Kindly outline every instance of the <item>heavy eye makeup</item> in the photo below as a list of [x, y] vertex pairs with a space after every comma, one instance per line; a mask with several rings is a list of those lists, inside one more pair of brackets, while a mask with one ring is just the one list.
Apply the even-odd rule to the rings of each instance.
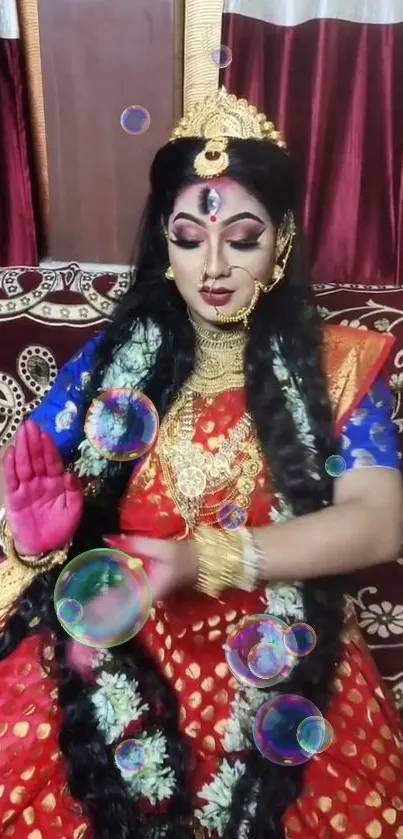
[[[225, 242], [236, 250], [251, 250], [260, 247], [260, 239], [266, 228], [251, 226], [244, 226], [225, 231]], [[201, 245], [204, 239], [203, 232], [197, 228], [182, 227], [173, 229], [170, 238], [170, 243], [184, 249], [195, 249]]]
[[233, 248], [237, 250], [252, 250], [260, 247], [261, 245], [260, 240], [265, 230], [265, 227], [256, 227], [256, 225], [239, 225], [226, 231], [226, 242]]
[[199, 247], [203, 240], [203, 234], [200, 228], [187, 225], [185, 226], [182, 225], [172, 229], [171, 235], [168, 239], [172, 244], [184, 249], [193, 249]]

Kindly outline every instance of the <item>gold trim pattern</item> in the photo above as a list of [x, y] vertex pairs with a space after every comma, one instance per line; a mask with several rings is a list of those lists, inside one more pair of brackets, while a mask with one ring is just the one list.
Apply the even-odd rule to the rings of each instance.
[[184, 72], [183, 101], [184, 113], [188, 112], [193, 105], [218, 89], [219, 77], [219, 68], [211, 58], [211, 51], [221, 45], [221, 38], [223, 7], [223, 0], [187, 0], [185, 13], [184, 52]]
[[26, 62], [30, 105], [30, 114], [32, 127], [33, 141], [36, 159], [36, 177], [38, 182], [40, 197], [40, 207], [43, 225], [46, 233], [48, 228], [50, 207], [48, 170], [46, 140], [46, 131], [42, 76], [40, 41], [37, 0], [19, 0], [18, 7], [19, 20], [21, 29], [21, 40]]

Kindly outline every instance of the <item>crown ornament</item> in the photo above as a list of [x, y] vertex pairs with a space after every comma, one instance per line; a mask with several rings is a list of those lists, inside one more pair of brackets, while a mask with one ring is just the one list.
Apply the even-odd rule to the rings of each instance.
[[170, 142], [187, 137], [206, 139], [205, 148], [195, 158], [194, 167], [197, 174], [202, 178], [210, 178], [218, 176], [228, 168], [229, 162], [227, 151], [228, 141], [233, 138], [246, 139], [255, 139], [269, 141], [282, 148], [286, 149], [286, 145], [281, 135], [272, 122], [268, 121], [265, 113], [260, 113], [256, 107], [226, 91], [225, 86], [194, 105], [192, 109], [182, 118], [170, 137]]

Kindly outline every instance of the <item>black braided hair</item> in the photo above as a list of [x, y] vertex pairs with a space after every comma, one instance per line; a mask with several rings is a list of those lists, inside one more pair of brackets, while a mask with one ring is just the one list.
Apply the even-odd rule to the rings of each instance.
[[[261, 297], [251, 319], [245, 354], [245, 380], [247, 404], [254, 421], [261, 447], [270, 467], [274, 486], [291, 504], [297, 516], [316, 511], [332, 503], [332, 483], [325, 470], [325, 459], [336, 451], [332, 433], [332, 419], [322, 362], [322, 336], [308, 281], [299, 223], [285, 277], [271, 293]], [[113, 650], [117, 668], [138, 680], [141, 691], [150, 704], [149, 727], [159, 726], [167, 738], [170, 763], [178, 783], [164, 815], [145, 817], [131, 797], [113, 761], [113, 754], [96, 725], [87, 684], [68, 667], [66, 639], [53, 610], [53, 593], [56, 571], [38, 577], [22, 596], [0, 639], [0, 659], [7, 657], [27, 635], [38, 631], [55, 640], [55, 675], [59, 688], [59, 702], [64, 711], [59, 744], [67, 762], [70, 791], [91, 819], [95, 839], [158, 839], [186, 839], [194, 834], [188, 825], [193, 809], [188, 780], [189, 754], [178, 729], [178, 700], [160, 671], [137, 640]], [[162, 419], [195, 366], [195, 334], [174, 283], [167, 283], [163, 277], [169, 259], [162, 224], [167, 222], [180, 187], [197, 182], [192, 162], [203, 145], [196, 139], [182, 139], [159, 150], [151, 168], [151, 189], [143, 221], [131, 287], [119, 304], [100, 341], [87, 397], [88, 404], [99, 391], [103, 375], [118, 350], [130, 339], [134, 325], [155, 323], [161, 334], [161, 345], [151, 369], [138, 387], [153, 401]], [[243, 823], [250, 839], [283, 839], [283, 815], [300, 794], [305, 768], [276, 766], [252, 748], [246, 757], [246, 770], [236, 787], [224, 839], [236, 839]], [[331, 679], [340, 654], [343, 613], [343, 579], [325, 577], [303, 582], [304, 617], [317, 633], [317, 644], [312, 654], [299, 660], [288, 681], [277, 689], [307, 697], [325, 714], [329, 698]], [[249, 140], [231, 140], [228, 149], [231, 164], [227, 173], [262, 202], [277, 227], [289, 209], [299, 221], [295, 174], [288, 155], [272, 143]], [[130, 465], [109, 463], [103, 492], [93, 498], [87, 497], [84, 516], [69, 555], [101, 545], [103, 534], [117, 532], [119, 503], [129, 478]], [[282, 390], [273, 371], [273, 339], [305, 403], [317, 452], [315, 464], [300, 440]]]

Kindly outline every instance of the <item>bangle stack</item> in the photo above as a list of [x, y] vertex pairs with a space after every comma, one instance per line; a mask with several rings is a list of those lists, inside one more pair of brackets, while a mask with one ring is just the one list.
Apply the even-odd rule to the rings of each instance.
[[64, 564], [67, 558], [69, 546], [56, 550], [40, 556], [20, 556], [16, 550], [13, 537], [3, 510], [0, 510], [0, 545], [5, 555], [5, 559], [0, 562], [0, 622], [7, 615], [15, 602], [22, 593], [41, 572], [49, 571], [56, 566]]
[[15, 547], [14, 540], [6, 517], [4, 516], [1, 521], [0, 528], [0, 545], [3, 549], [6, 557], [14, 562], [18, 562], [31, 569], [36, 569], [39, 571], [45, 571], [49, 570], [55, 566], [64, 562], [68, 553], [69, 545], [46, 554], [36, 555], [22, 555], [18, 553]]
[[243, 554], [243, 576], [240, 587], [245, 591], [250, 592], [254, 591], [260, 580], [260, 574], [264, 559], [264, 552], [258, 547], [251, 531], [245, 528], [240, 528], [239, 533], [242, 542]]
[[232, 532], [220, 530], [210, 527], [199, 527], [195, 532], [195, 538], [198, 560], [198, 576], [196, 587], [200, 592], [216, 598], [227, 588], [238, 588], [249, 592], [255, 589], [259, 579], [259, 572], [263, 554], [256, 546], [250, 531], [244, 528]]

